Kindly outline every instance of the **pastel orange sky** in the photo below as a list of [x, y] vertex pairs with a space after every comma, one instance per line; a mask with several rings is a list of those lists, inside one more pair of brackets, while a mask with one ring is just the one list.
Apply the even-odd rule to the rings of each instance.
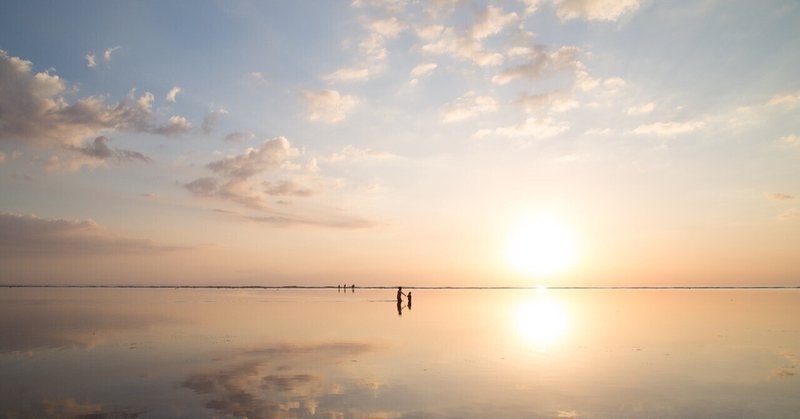
[[794, 1], [751, 1], [539, 0], [493, 2], [446, 0], [428, 2], [356, 0], [323, 2], [2, 2], [0, 13], [0, 284], [371, 285], [519, 286], [690, 285], [800, 285], [800, 77], [800, 5]]

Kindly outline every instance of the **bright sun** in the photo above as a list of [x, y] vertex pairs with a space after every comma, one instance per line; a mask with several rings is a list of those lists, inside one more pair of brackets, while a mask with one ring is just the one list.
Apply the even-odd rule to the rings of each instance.
[[537, 218], [520, 223], [511, 231], [508, 240], [507, 257], [510, 264], [514, 269], [524, 273], [539, 276], [552, 276], [563, 272], [573, 264], [576, 257], [576, 246], [574, 236], [570, 228], [555, 216], [541, 216]]

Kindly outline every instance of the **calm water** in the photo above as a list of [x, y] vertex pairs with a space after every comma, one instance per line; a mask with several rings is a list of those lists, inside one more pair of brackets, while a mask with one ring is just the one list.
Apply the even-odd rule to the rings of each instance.
[[548, 418], [559, 417], [614, 418], [796, 418], [800, 415], [800, 291], [569, 290], [557, 291], [413, 291], [413, 306], [398, 313], [393, 290], [338, 293], [331, 290], [0, 289], [0, 417], [233, 417], [266, 418], [316, 417], [335, 418]]

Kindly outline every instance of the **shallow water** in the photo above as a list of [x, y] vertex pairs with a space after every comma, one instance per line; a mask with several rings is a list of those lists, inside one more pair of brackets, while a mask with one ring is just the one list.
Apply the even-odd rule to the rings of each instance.
[[746, 417], [796, 418], [800, 411], [800, 290], [414, 290], [413, 307], [396, 307], [393, 290], [358, 290], [341, 293], [335, 290], [137, 289], [16, 289], [0, 289], [0, 417], [65, 417], [87, 415], [118, 417], [232, 417], [419, 418], [504, 417], [673, 418]]

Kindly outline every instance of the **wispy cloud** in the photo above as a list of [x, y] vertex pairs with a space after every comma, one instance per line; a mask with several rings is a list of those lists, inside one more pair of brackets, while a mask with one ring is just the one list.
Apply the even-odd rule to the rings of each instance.
[[483, 113], [494, 112], [497, 110], [498, 106], [497, 100], [492, 97], [483, 95], [479, 95], [474, 92], [468, 92], [454, 102], [444, 107], [442, 111], [442, 121], [446, 123], [459, 121], [471, 118]]
[[705, 123], [701, 121], [689, 121], [685, 122], [659, 122], [641, 125], [631, 131], [633, 134], [640, 135], [667, 136], [675, 136], [683, 134], [687, 134], [698, 130], [704, 127]]
[[176, 102], [177, 95], [182, 91], [181, 87], [176, 86], [169, 90], [169, 91], [166, 95], [165, 99], [170, 102]]
[[511, 138], [519, 138], [528, 137], [532, 139], [544, 139], [556, 136], [569, 130], [569, 123], [562, 121], [555, 121], [551, 118], [528, 118], [522, 123], [491, 129], [484, 129], [480, 130], [473, 135], [476, 138], [484, 138], [493, 135]]
[[179, 247], [162, 245], [146, 239], [139, 239], [120, 236], [91, 220], [77, 221], [43, 218], [33, 215], [1, 213], [0, 219], [0, 257], [86, 255], [105, 254], [147, 253], [179, 250]]
[[228, 134], [224, 136], [224, 141], [236, 143], [237, 142], [243, 142], [251, 140], [255, 138], [255, 134], [251, 132], [247, 131], [248, 132], [233, 132]]
[[436, 63], [422, 63], [415, 66], [410, 72], [410, 76], [415, 77], [423, 77], [431, 74], [438, 66]]
[[95, 55], [92, 53], [88, 53], [84, 56], [87, 62], [87, 67], [90, 68], [96, 68], [97, 63], [96, 65]]
[[121, 46], [114, 46], [116, 47], [112, 47], [105, 50], [103, 56], [105, 61], [109, 62], [112, 58], [112, 54], [116, 51], [122, 48]]
[[220, 118], [224, 115], [228, 113], [228, 111], [224, 109], [220, 108], [220, 109], [209, 112], [204, 118], [201, 127], [201, 131], [205, 136], [215, 131], [218, 122]]
[[655, 103], [650, 102], [642, 105], [629, 107], [626, 112], [627, 114], [632, 116], [645, 115], [650, 114], [655, 108]]
[[71, 146], [67, 147], [71, 150], [76, 151], [86, 156], [100, 160], [115, 160], [120, 162], [137, 161], [148, 162], [152, 160], [144, 155], [136, 151], [120, 149], [113, 149], [108, 146], [110, 139], [104, 136], [99, 136], [87, 145], [79, 147]]
[[351, 111], [358, 105], [359, 101], [357, 97], [341, 94], [335, 90], [310, 90], [302, 92], [302, 95], [305, 100], [309, 110], [308, 117], [309, 121], [317, 121], [327, 123], [336, 123], [344, 120]]
[[767, 193], [766, 196], [769, 199], [775, 201], [785, 201], [790, 200], [794, 198], [793, 196], [788, 194], [778, 192], [774, 192], [772, 193]]
[[567, 20], [578, 19], [590, 21], [614, 21], [626, 14], [636, 11], [640, 6], [640, 0], [553, 0], [556, 7], [557, 16], [562, 20]]

